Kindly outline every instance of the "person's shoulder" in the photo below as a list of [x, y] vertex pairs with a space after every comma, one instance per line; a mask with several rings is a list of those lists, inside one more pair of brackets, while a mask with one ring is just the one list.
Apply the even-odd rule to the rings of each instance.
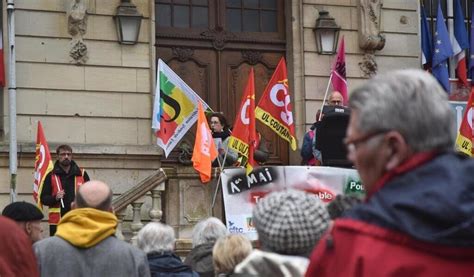
[[33, 248], [37, 251], [46, 250], [52, 247], [56, 247], [63, 248], [68, 245], [70, 245], [67, 241], [57, 236], [50, 236], [52, 237], [45, 238], [38, 241], [33, 244]]

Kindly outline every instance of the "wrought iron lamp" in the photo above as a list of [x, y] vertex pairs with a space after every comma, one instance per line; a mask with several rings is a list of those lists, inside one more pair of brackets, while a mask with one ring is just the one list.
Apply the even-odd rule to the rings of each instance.
[[120, 4], [117, 8], [117, 13], [114, 17], [116, 24], [118, 36], [119, 43], [124, 44], [132, 45], [137, 43], [140, 30], [140, 27], [143, 16], [139, 13], [135, 5], [129, 0], [121, 0]]
[[328, 55], [336, 54], [336, 50], [338, 42], [339, 34], [341, 27], [337, 25], [335, 19], [329, 15], [329, 12], [324, 10], [320, 10], [318, 19], [316, 21], [316, 25], [314, 29], [315, 36], [316, 38], [317, 50], [319, 54]]

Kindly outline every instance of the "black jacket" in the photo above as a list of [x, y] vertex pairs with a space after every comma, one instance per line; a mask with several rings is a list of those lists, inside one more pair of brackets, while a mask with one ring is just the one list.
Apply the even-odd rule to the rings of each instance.
[[150, 268], [150, 272], [152, 277], [172, 276], [181, 277], [198, 277], [199, 275], [191, 269], [191, 267], [184, 265], [178, 256], [171, 252], [162, 252], [160, 253], [154, 252], [147, 254], [149, 264]]
[[[71, 160], [71, 168], [67, 174], [59, 165], [60, 162], [56, 161], [53, 169], [45, 178], [41, 194], [41, 201], [44, 205], [51, 206], [61, 203], [52, 195], [52, 182], [51, 178], [53, 173], [59, 177], [65, 193], [63, 200], [65, 208], [61, 208], [61, 216], [64, 216], [71, 208], [71, 204], [75, 198], [75, 187], [74, 189], [75, 176], [81, 176], [81, 170], [75, 162]], [[84, 170], [84, 183], [90, 180], [88, 174]]]

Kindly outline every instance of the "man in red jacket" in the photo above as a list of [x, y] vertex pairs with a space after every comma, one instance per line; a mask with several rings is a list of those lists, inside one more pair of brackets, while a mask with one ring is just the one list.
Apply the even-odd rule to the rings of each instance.
[[403, 70], [376, 77], [351, 93], [349, 105], [352, 111], [345, 141], [349, 158], [356, 166], [367, 193], [366, 202], [355, 206], [334, 223], [333, 227], [320, 242], [313, 252], [306, 276], [471, 276], [474, 272], [474, 178], [474, 160], [464, 158], [453, 152], [456, 130], [456, 124], [445, 92], [431, 75], [420, 70]]

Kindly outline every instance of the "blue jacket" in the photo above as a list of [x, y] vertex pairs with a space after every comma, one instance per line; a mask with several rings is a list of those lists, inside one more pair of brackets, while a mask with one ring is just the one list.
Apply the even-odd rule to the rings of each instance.
[[148, 253], [147, 255], [150, 268], [151, 276], [154, 277], [162, 277], [166, 276], [181, 277], [199, 277], [199, 275], [195, 272], [188, 266], [183, 264], [180, 258], [170, 251], [158, 253], [156, 252]]

